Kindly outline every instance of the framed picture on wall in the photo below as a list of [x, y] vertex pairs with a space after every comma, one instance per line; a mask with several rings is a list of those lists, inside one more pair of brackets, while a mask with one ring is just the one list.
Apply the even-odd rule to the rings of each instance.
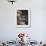
[[31, 25], [31, 24], [30, 21], [31, 23], [30, 17], [31, 19], [31, 13], [29, 8], [17, 8], [16, 11], [16, 27], [30, 27]]

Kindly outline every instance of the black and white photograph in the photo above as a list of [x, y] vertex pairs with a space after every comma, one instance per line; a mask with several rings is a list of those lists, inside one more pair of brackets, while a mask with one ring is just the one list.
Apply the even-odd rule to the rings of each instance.
[[17, 10], [17, 25], [28, 25], [28, 10]]
[[24, 26], [28, 27], [30, 22], [29, 18], [30, 19], [29, 15], [30, 17], [30, 10], [28, 9], [17, 9], [17, 10], [16, 14], [17, 13], [16, 17], [17, 21], [16, 19], [17, 23], [17, 26], [20, 27], [26, 27]]

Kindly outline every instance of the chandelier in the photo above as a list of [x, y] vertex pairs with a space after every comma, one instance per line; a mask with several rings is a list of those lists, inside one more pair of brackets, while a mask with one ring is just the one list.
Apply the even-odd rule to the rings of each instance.
[[12, 4], [17, 1], [15, 0], [8, 0], [8, 2], [11, 2]]

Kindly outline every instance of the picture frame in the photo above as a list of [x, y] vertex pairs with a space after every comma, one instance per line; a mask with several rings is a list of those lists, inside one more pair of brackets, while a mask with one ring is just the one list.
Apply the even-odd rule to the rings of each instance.
[[31, 9], [29, 8], [17, 8], [16, 11], [16, 27], [20, 27], [18, 28], [22, 27], [24, 28], [27, 27], [31, 27]]

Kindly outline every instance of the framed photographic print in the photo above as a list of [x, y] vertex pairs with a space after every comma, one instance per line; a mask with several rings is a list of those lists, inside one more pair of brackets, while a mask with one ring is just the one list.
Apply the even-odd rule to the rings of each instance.
[[30, 13], [30, 9], [28, 8], [17, 8], [16, 11], [16, 27], [29, 27], [30, 25], [30, 20], [31, 22], [30, 18], [31, 14]]

